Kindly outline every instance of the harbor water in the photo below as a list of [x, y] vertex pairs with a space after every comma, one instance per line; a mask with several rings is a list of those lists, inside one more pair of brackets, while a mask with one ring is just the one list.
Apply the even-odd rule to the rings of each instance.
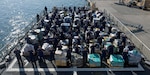
[[0, 0], [0, 29], [0, 48], [2, 48], [11, 38], [16, 37], [17, 37], [18, 34], [19, 36], [19, 32], [26, 26], [31, 22], [36, 15], [36, 14], [41, 12], [46, 5], [48, 9], [52, 9], [55, 6], [59, 7], [66, 6], [85, 6], [87, 4], [86, 1], [87, 0]]

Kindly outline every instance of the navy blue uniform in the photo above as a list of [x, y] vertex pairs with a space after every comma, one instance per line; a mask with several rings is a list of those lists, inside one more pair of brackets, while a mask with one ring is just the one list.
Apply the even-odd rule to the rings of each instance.
[[37, 53], [40, 61], [41, 61], [45, 62], [44, 55], [42, 49], [38, 49], [38, 53]]
[[33, 68], [36, 67], [37, 67], [36, 62], [36, 60], [32, 50], [30, 52], [29, 50], [29, 54], [31, 65], [32, 63]]
[[102, 51], [101, 57], [101, 61], [104, 61], [102, 60], [106, 61], [106, 59], [108, 51], [107, 52], [106, 48], [103, 48]]
[[18, 62], [19, 66], [21, 66], [22, 65], [23, 67], [23, 63], [20, 53], [22, 52], [19, 50], [15, 50], [14, 52]]
[[55, 52], [56, 51], [52, 50], [50, 52], [50, 61], [55, 60], [55, 55], [54, 57], [55, 53]]
[[123, 54], [122, 55], [125, 62], [124, 65], [127, 66], [128, 64], [128, 52], [123, 52]]
[[71, 61], [71, 50], [67, 50], [67, 56], [66, 54], [67, 60]]
[[112, 53], [113, 55], [114, 53], [114, 47], [115, 46], [111, 45], [108, 47], [108, 59]]
[[87, 61], [88, 51], [88, 49], [82, 51], [83, 57], [83, 65], [86, 65]]

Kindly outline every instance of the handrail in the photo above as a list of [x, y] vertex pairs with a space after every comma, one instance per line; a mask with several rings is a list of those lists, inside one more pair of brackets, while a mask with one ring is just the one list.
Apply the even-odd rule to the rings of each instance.
[[[40, 22], [43, 18], [43, 11], [38, 15], [42, 16], [42, 17], [39, 21], [39, 22], [36, 23], [35, 19], [36, 21], [36, 17], [32, 19], [34, 20], [32, 21], [31, 22], [31, 23], [26, 26], [23, 30], [25, 34], [22, 36], [16, 38], [16, 37], [9, 40], [6, 44], [6, 45], [3, 46], [0, 50], [0, 55], [1, 53], [0, 58], [1, 56], [0, 62], [3, 62], [6, 56], [10, 54], [12, 51], [13, 50], [19, 45], [21, 40], [23, 40], [23, 38], [29, 33], [29, 29], [30, 31], [37, 23], [41, 23]], [[9, 48], [12, 43], [14, 43], [13, 48], [12, 46], [9, 50], [8, 48], [7, 50], [8, 46]], [[17, 43], [14, 42], [18, 41], [17, 42]]]

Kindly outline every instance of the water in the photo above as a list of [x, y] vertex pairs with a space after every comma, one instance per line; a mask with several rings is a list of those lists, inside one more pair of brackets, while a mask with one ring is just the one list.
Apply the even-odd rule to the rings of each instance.
[[23, 28], [29, 24], [36, 15], [36, 14], [41, 12], [44, 8], [46, 5], [48, 9], [50, 9], [55, 6], [61, 7], [62, 6], [85, 6], [86, 2], [86, 0], [0, 0], [0, 29], [0, 48], [2, 48], [6, 42], [8, 42], [9, 39], [13, 37], [17, 37], [16, 33], [17, 34], [18, 34], [22, 28]]

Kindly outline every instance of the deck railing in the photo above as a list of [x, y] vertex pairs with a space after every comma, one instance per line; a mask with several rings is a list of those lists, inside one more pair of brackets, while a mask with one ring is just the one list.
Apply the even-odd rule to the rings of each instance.
[[[11, 58], [13, 57], [11, 53], [16, 47], [19, 48], [21, 48], [21, 46], [24, 42], [24, 36], [25, 38], [29, 31], [30, 30], [37, 24], [36, 17], [34, 18], [33, 19], [30, 24], [27, 25], [21, 32], [17, 34], [19, 36], [17, 37], [11, 38], [0, 50], [0, 62], [4, 61], [7, 55], [8, 57], [10, 54]], [[39, 16], [42, 17], [43, 15], [43, 10], [40, 14], [39, 12]]]

